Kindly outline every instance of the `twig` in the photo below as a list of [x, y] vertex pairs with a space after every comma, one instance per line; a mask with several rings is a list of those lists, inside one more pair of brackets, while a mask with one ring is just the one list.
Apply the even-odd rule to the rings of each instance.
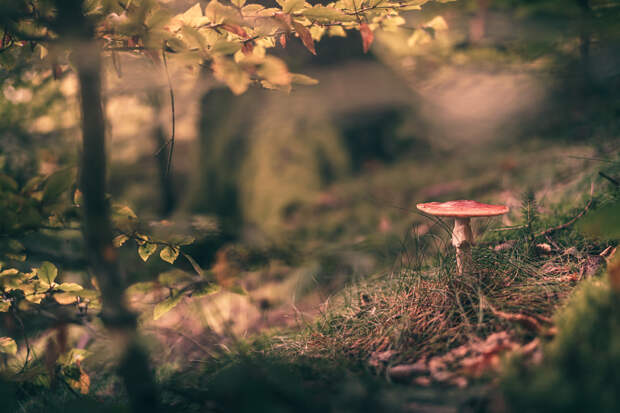
[[546, 317], [542, 316], [538, 319], [535, 317], [520, 313], [510, 313], [498, 310], [493, 307], [488, 301], [489, 300], [483, 299], [483, 306], [487, 308], [497, 317], [510, 321], [518, 322], [528, 329], [538, 332], [542, 331], [543, 328], [540, 322], [541, 321], [545, 323], [552, 323], [552, 320]]
[[497, 310], [492, 307], [488, 306], [494, 315], [500, 318], [510, 321], [514, 321], [519, 323], [531, 330], [538, 332], [542, 330], [542, 326], [534, 317], [519, 313], [509, 313]]
[[28, 337], [26, 333], [24, 324], [20, 317], [14, 312], [12, 312], [12, 314], [15, 319], [20, 325], [20, 326], [26, 347], [26, 355], [25, 359], [24, 364], [18, 373], [19, 374], [20, 374], [25, 371], [26, 368], [28, 364], [31, 351], [31, 347], [29, 343]]
[[620, 162], [602, 158], [587, 157], [579, 156], [573, 156], [569, 155], [568, 157], [570, 158], [579, 159], [596, 161], [608, 163], [612, 163], [612, 164], [616, 163], [616, 164]]
[[534, 235], [536, 238], [547, 235], [558, 230], [564, 229], [570, 226], [585, 214], [589, 209], [593, 201], [594, 184], [592, 181], [590, 191], [590, 199], [583, 210], [580, 213], [570, 220], [563, 224], [546, 230], [541, 232]]
[[163, 145], [158, 150], [155, 155], [158, 155], [166, 146], [170, 145], [168, 156], [168, 162], [166, 172], [166, 176], [168, 176], [170, 171], [175, 140], [176, 119], [175, 112], [175, 102], [174, 93], [169, 72], [167, 63], [165, 47], [165, 43], [162, 49], [162, 57], [165, 71], [167, 78], [168, 85], [171, 103], [171, 109], [172, 125], [171, 138]]
[[613, 178], [603, 172], [599, 172], [598, 175], [605, 179], [606, 179], [616, 186], [620, 186], [620, 182]]
[[518, 225], [520, 226], [505, 227], [492, 229], [489, 231], [505, 231], [516, 230], [525, 228], [525, 225]]

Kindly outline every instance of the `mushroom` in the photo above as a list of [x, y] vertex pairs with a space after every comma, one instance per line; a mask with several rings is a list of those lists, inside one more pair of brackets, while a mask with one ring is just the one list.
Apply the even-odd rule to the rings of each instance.
[[470, 218], [477, 217], [485, 217], [496, 216], [506, 214], [509, 210], [508, 206], [500, 205], [491, 205], [469, 200], [458, 200], [446, 202], [433, 202], [417, 204], [418, 209], [430, 215], [442, 217], [455, 217], [455, 225], [452, 234], [452, 244], [456, 247], [457, 268], [458, 274], [461, 275], [470, 271], [472, 262], [471, 247], [474, 243], [473, 236], [470, 225]]

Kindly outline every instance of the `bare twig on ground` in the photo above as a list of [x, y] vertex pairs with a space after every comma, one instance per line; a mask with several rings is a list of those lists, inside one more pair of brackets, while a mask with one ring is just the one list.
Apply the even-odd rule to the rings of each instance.
[[592, 181], [590, 189], [590, 199], [583, 210], [580, 213], [570, 220], [563, 224], [546, 230], [535, 234], [535, 237], [545, 236], [559, 230], [567, 228], [576, 222], [580, 218], [587, 213], [593, 201], [594, 184]]

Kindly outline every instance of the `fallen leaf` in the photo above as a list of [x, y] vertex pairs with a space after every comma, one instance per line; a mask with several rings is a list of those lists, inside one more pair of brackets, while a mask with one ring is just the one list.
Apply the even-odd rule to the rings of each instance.
[[393, 366], [388, 369], [388, 373], [391, 379], [398, 380], [404, 380], [410, 378], [410, 377], [428, 373], [428, 368], [425, 360], [422, 359], [417, 362], [413, 364], [406, 364]]
[[387, 362], [394, 354], [397, 354], [392, 350], [388, 350], [384, 351], [374, 351], [370, 356], [369, 360], [369, 364], [374, 367], [378, 367], [383, 363]]
[[540, 254], [550, 254], [552, 250], [552, 246], [546, 243], [538, 243], [540, 244], [536, 244], [536, 251]]
[[431, 384], [432, 383], [430, 378], [425, 376], [420, 376], [422, 377], [416, 377], [413, 381], [413, 383], [423, 387], [429, 387]]

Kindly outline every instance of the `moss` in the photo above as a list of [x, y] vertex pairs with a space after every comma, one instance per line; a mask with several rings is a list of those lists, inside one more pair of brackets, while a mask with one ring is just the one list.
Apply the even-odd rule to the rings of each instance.
[[536, 367], [524, 366], [514, 359], [503, 380], [503, 390], [507, 400], [513, 411], [542, 412], [562, 412], [577, 411], [608, 412], [617, 411], [620, 407], [620, 373], [620, 298], [610, 290], [607, 278], [586, 281], [579, 287], [566, 305], [557, 316], [558, 335], [546, 346], [544, 361]]
[[246, 221], [253, 223], [270, 234], [276, 235], [281, 231], [286, 217], [293, 214], [299, 204], [312, 203], [323, 188], [326, 180], [344, 176], [349, 171], [349, 159], [342, 146], [339, 134], [327, 120], [320, 117], [307, 120], [298, 118], [288, 113], [263, 118], [250, 135], [250, 144], [247, 162], [243, 166], [241, 179], [239, 184], [241, 201], [244, 206], [242, 213]]

